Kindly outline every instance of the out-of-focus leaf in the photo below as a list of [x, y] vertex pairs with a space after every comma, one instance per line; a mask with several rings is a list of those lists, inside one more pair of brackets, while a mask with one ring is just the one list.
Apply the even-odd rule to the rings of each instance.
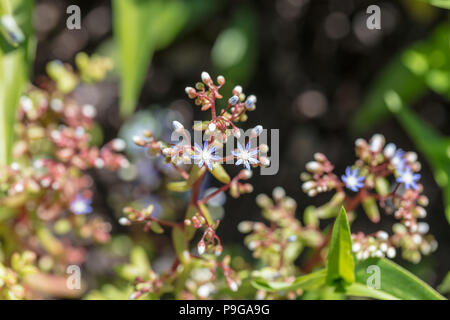
[[409, 105], [420, 97], [429, 89], [450, 98], [450, 60], [448, 38], [450, 31], [450, 23], [444, 22], [436, 27], [428, 38], [409, 47], [394, 57], [392, 61], [381, 71], [367, 92], [366, 97], [361, 107], [355, 115], [352, 121], [352, 127], [355, 132], [360, 133], [369, 129], [374, 125], [389, 116], [391, 116], [386, 104], [385, 96], [388, 91], [393, 90], [399, 95], [405, 106]]
[[235, 12], [229, 27], [222, 31], [218, 36], [211, 52], [211, 59], [218, 74], [221, 74], [231, 80], [224, 85], [223, 92], [229, 92], [235, 84], [245, 84], [251, 77], [255, 69], [258, 52], [257, 39], [258, 39], [257, 30], [257, 17], [253, 8], [240, 6]]
[[153, 221], [150, 226], [151, 230], [156, 233], [158, 234], [162, 234], [164, 231], [164, 230], [159, 223], [158, 223], [154, 221]]
[[[384, 299], [421, 300], [439, 300], [446, 299], [424, 282], [408, 271], [388, 259], [372, 258], [366, 260], [357, 262], [355, 271], [357, 287], [352, 285], [346, 288], [347, 294], [352, 295]], [[372, 288], [368, 288], [367, 284], [369, 277], [377, 276], [367, 272], [368, 268], [375, 266], [379, 268], [380, 286], [378, 289]]]
[[361, 202], [363, 208], [366, 214], [371, 221], [375, 223], [379, 222], [380, 219], [380, 215], [376, 200], [373, 198], [368, 197]]
[[438, 289], [441, 293], [445, 294], [449, 294], [450, 292], [450, 272], [448, 272], [442, 283], [439, 285]]
[[188, 245], [188, 241], [186, 235], [182, 229], [178, 227], [174, 227], [172, 231], [172, 239], [175, 247], [175, 251], [177, 255], [179, 260], [183, 263], [187, 263], [190, 259], [190, 255]]
[[[5, 165], [9, 163], [11, 159], [13, 138], [13, 128], [15, 121], [16, 111], [19, 101], [20, 96], [23, 91], [28, 80], [30, 66], [30, 62], [34, 54], [34, 42], [32, 36], [32, 9], [35, 2], [31, 0], [16, 0], [11, 2], [11, 13], [25, 37], [25, 40], [16, 47], [12, 45], [0, 34], [0, 165]], [[9, 12], [0, 12], [1, 15]], [[7, 10], [2, 7], [1, 11]]]
[[189, 179], [188, 177], [187, 183], [190, 187], [191, 186], [202, 176], [203, 176], [206, 171], [206, 167], [204, 166], [200, 167], [197, 165], [193, 165], [189, 174]]
[[252, 285], [256, 288], [271, 292], [274, 291], [290, 291], [294, 290], [301, 289], [307, 290], [316, 289], [326, 284], [325, 283], [327, 272], [325, 268], [320, 270], [303, 276], [298, 277], [294, 282], [290, 283], [270, 281], [267, 281], [263, 279], [256, 279], [252, 281]]
[[167, 184], [167, 189], [174, 192], [185, 192], [189, 190], [190, 188], [189, 183], [188, 185], [187, 181], [177, 181], [175, 182], [171, 182]]
[[447, 9], [450, 9], [450, 1], [448, 0], [420, 0], [434, 6]]
[[113, 0], [114, 33], [119, 49], [121, 84], [120, 112], [123, 117], [127, 117], [133, 112], [154, 52], [169, 45], [184, 28], [189, 20], [195, 18], [197, 22], [215, 3], [214, 1], [186, 0], [129, 0], [125, 1], [119, 0]]
[[447, 219], [450, 222], [450, 138], [442, 135], [437, 131], [407, 108], [405, 108], [401, 99], [396, 92], [388, 91], [389, 99], [386, 100], [388, 106], [394, 113], [397, 119], [429, 163], [433, 170], [435, 180], [439, 186], [443, 189], [443, 196], [445, 204], [445, 211]]
[[354, 259], [351, 251], [352, 246], [350, 229], [345, 209], [342, 207], [334, 225], [328, 254], [327, 261], [327, 275], [326, 280], [327, 284], [335, 286], [339, 289], [354, 282], [355, 281], [354, 266]]
[[231, 180], [230, 177], [221, 164], [217, 163], [215, 163], [212, 168], [211, 173], [215, 178], [224, 184], [228, 184], [230, 181]]
[[117, 272], [125, 279], [131, 281], [138, 277], [142, 277], [143, 278], [147, 277], [148, 273], [151, 268], [148, 257], [144, 249], [137, 246], [132, 249], [130, 256], [130, 264], [122, 265], [117, 268]]

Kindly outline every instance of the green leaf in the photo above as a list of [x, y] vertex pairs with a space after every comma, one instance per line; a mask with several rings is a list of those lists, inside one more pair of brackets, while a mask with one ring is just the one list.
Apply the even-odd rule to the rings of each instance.
[[221, 164], [217, 163], [215, 163], [212, 168], [211, 173], [215, 178], [224, 184], [228, 184], [231, 180], [230, 177]]
[[290, 283], [272, 281], [268, 281], [263, 279], [258, 279], [252, 280], [252, 284], [256, 289], [260, 289], [271, 292], [282, 291], [290, 291], [300, 289], [308, 290], [315, 289], [321, 287], [325, 284], [327, 272], [325, 268], [320, 270], [303, 276], [298, 277], [294, 282]]
[[16, 47], [11, 45], [4, 37], [0, 35], [0, 135], [0, 165], [4, 165], [9, 164], [11, 160], [13, 139], [14, 132], [13, 129], [16, 117], [16, 112], [20, 97], [28, 80], [31, 59], [34, 54], [34, 40], [31, 36], [32, 32], [32, 9], [35, 2], [31, 0], [11, 1], [12, 7], [12, 12], [14, 17], [25, 36], [25, 41]]
[[156, 233], [158, 234], [162, 234], [164, 231], [164, 230], [159, 223], [158, 223], [154, 221], [152, 221], [150, 225], [151, 230]]
[[371, 221], [375, 223], [379, 222], [380, 218], [380, 213], [375, 199], [371, 197], [366, 197], [361, 203], [364, 210], [366, 214]]
[[193, 165], [189, 174], [189, 179], [188, 177], [187, 184], [190, 186], [192, 186], [198, 179], [204, 175], [206, 171], [206, 167], [204, 166], [200, 167], [197, 165]]
[[185, 192], [189, 190], [190, 188], [189, 183], [188, 185], [187, 181], [177, 181], [175, 182], [171, 182], [167, 184], [167, 189], [174, 192]]
[[183, 263], [188, 263], [190, 259], [190, 256], [188, 244], [188, 240], [185, 233], [181, 228], [177, 227], [173, 227], [172, 234], [172, 239], [174, 244], [175, 250], [179, 260]]
[[386, 94], [390, 91], [395, 91], [402, 100], [405, 106], [409, 106], [424, 94], [430, 89], [449, 98], [450, 98], [450, 57], [448, 54], [448, 35], [450, 31], [450, 25], [447, 21], [436, 27], [427, 38], [408, 47], [393, 58], [380, 72], [376, 77], [369, 89], [362, 105], [356, 113], [352, 120], [352, 128], [355, 132], [360, 133], [367, 131], [374, 125], [391, 115], [387, 105]]
[[148, 257], [146, 253], [144, 248], [137, 246], [132, 249], [130, 256], [130, 264], [121, 265], [117, 267], [117, 273], [125, 279], [132, 281], [137, 277], [141, 277], [145, 279], [148, 275], [148, 273], [151, 268]]
[[450, 293], [450, 272], [448, 272], [442, 283], [439, 285], [438, 289], [441, 293], [446, 294]]
[[[366, 260], [357, 262], [355, 271], [356, 281], [359, 285], [346, 287], [347, 294], [351, 295], [369, 297], [380, 299], [424, 300], [441, 300], [445, 298], [424, 282], [408, 271], [388, 259], [372, 258]], [[367, 286], [368, 278], [376, 275], [368, 271], [369, 266], [375, 266], [379, 268], [380, 284], [379, 289], [370, 288]], [[365, 290], [362, 286], [367, 287]]]
[[197, 23], [215, 6], [215, 1], [191, 0], [126, 0], [112, 0], [114, 34], [119, 50], [119, 62], [121, 81], [120, 112], [123, 117], [128, 117], [134, 110], [154, 52], [168, 46], [187, 25], [189, 21]]
[[327, 261], [327, 275], [326, 280], [327, 284], [335, 286], [339, 289], [354, 282], [355, 281], [354, 266], [354, 261], [351, 248], [352, 248], [351, 236], [350, 229], [345, 209], [342, 207], [334, 225], [328, 254]]
[[434, 6], [447, 9], [450, 9], [450, 1], [448, 0], [420, 0]]
[[235, 84], [245, 85], [254, 73], [256, 68], [258, 52], [258, 46], [257, 42], [258, 38], [257, 27], [258, 23], [257, 19], [258, 17], [255, 13], [255, 9], [249, 6], [238, 6], [232, 14], [230, 25], [218, 35], [211, 51], [211, 60], [217, 73], [224, 75], [226, 79], [229, 79], [223, 88], [223, 92], [227, 92], [233, 88]]

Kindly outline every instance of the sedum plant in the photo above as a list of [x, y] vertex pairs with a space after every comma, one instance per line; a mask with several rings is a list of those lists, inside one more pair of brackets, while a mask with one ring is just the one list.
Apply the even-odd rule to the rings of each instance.
[[[242, 221], [237, 228], [242, 232], [250, 234], [244, 240], [257, 262], [232, 263], [239, 258], [230, 253], [223, 254], [224, 247], [217, 233], [220, 221], [212, 219], [206, 203], [227, 190], [234, 199], [253, 190], [248, 182], [253, 168], [270, 164], [266, 156], [268, 146], [255, 141], [262, 131], [261, 125], [253, 128], [247, 138], [242, 137], [238, 124], [246, 120], [248, 111], [255, 110], [255, 96], [246, 97], [239, 86], [235, 87], [225, 107], [219, 110], [217, 102], [223, 96], [218, 92], [226, 80], [220, 75], [216, 85], [205, 71], [200, 82], [194, 88], [186, 87], [186, 93], [202, 110], [210, 114], [210, 120], [194, 124], [193, 129], [201, 133], [204, 143], [191, 145], [189, 131], [178, 121], [173, 122], [174, 131], [184, 142], [173, 143], [158, 140], [151, 131], [145, 131], [142, 136], [134, 136], [134, 143], [148, 150], [151, 155], [161, 157], [178, 172], [179, 180], [167, 183], [166, 189], [173, 192], [188, 192], [190, 198], [184, 218], [180, 221], [166, 220], [154, 215], [153, 204], [144, 209], [126, 207], [123, 211], [125, 215], [119, 222], [123, 225], [142, 224], [145, 231], [164, 233], [166, 229], [171, 229], [173, 247], [176, 253], [171, 268], [157, 273], [147, 262], [143, 268], [132, 264], [123, 266], [121, 272], [129, 278], [133, 270], [140, 270], [134, 278], [131, 299], [146, 298], [204, 299], [239, 298], [277, 299], [340, 298], [347, 296], [367, 297], [381, 299], [443, 299], [438, 293], [402, 268], [386, 259], [395, 257], [398, 249], [402, 251], [402, 257], [416, 263], [425, 255], [435, 250], [437, 245], [433, 237], [428, 234], [428, 225], [417, 220], [426, 216], [427, 199], [420, 183], [420, 164], [415, 153], [398, 149], [392, 144], [385, 145], [384, 136], [377, 134], [368, 142], [362, 139], [356, 141], [357, 161], [340, 176], [334, 173], [334, 167], [324, 154], [314, 154], [315, 160], [306, 164], [307, 172], [302, 173], [303, 190], [312, 197], [323, 192], [335, 192], [330, 201], [319, 207], [307, 206], [301, 222], [296, 216], [297, 203], [280, 187], [274, 189], [272, 199], [265, 195], [258, 195], [257, 203], [262, 209], [262, 215], [270, 223]], [[381, 218], [380, 209], [398, 220], [391, 235], [382, 230], [370, 234], [350, 233], [350, 224], [357, 216], [357, 209], [361, 206], [373, 223], [378, 223]], [[383, 290], [379, 291], [366, 284], [368, 266], [377, 266], [383, 270]], [[202, 196], [201, 188], [208, 173], [223, 185], [211, 193]], [[232, 179], [222, 165], [228, 161], [244, 168]], [[321, 220], [337, 218], [334, 226], [323, 227]], [[400, 291], [394, 281], [410, 289]], [[236, 148], [230, 137], [240, 139]], [[231, 149], [230, 155], [216, 154]], [[304, 259], [299, 258], [304, 251]]]

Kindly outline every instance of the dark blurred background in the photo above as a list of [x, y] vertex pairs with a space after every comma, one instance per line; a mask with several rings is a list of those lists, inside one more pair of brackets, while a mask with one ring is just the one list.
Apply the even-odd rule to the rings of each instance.
[[[298, 216], [310, 204], [319, 205], [328, 200], [329, 195], [310, 198], [302, 192], [299, 175], [315, 152], [324, 152], [335, 165], [337, 174], [341, 174], [347, 165], [354, 161], [354, 140], [358, 137], [350, 129], [350, 121], [360, 106], [370, 85], [379, 73], [400, 50], [425, 37], [439, 24], [448, 19], [448, 12], [416, 1], [312, 0], [242, 1], [206, 1], [212, 3], [210, 11], [182, 29], [172, 42], [154, 53], [139, 100], [137, 111], [141, 115], [154, 115], [158, 123], [148, 121], [149, 125], [160, 126], [175, 115], [182, 116], [185, 123], [206, 118], [185, 96], [184, 87], [194, 85], [203, 69], [215, 77], [221, 71], [230, 81], [242, 84], [245, 92], [258, 96], [257, 110], [250, 115], [246, 128], [260, 124], [267, 128], [280, 128], [280, 170], [276, 176], [262, 176], [255, 174], [251, 181], [255, 188], [253, 195], [246, 195], [237, 200], [228, 198], [224, 206], [225, 213], [219, 232], [224, 242], [242, 246], [243, 237], [236, 229], [241, 220], [261, 220], [259, 209], [254, 200], [254, 195], [271, 192], [274, 187], [281, 186], [299, 203]], [[37, 0], [35, 23], [38, 39], [34, 79], [45, 73], [45, 64], [55, 58], [72, 64], [78, 51], [106, 54], [114, 59], [116, 52], [113, 41], [112, 10], [110, 1], [78, 1], [82, 14], [82, 30], [68, 30], [65, 25], [66, 9], [73, 1]], [[130, 232], [115, 222], [120, 214], [120, 206], [138, 196], [157, 203], [160, 196], [158, 189], [160, 177], [159, 173], [137, 160], [136, 173], [123, 173], [121, 180], [104, 173], [93, 173], [100, 195], [96, 199], [97, 210], [109, 216], [116, 232]], [[439, 243], [439, 248], [435, 254], [424, 259], [418, 267], [398, 260], [433, 285], [440, 283], [450, 267], [450, 253], [449, 225], [445, 218], [441, 189], [436, 184], [429, 166], [419, 152], [419, 157], [423, 165], [422, 180], [430, 203], [426, 220]], [[96, 105], [98, 110], [97, 120], [103, 129], [105, 141], [120, 135], [126, 137], [118, 112], [119, 96], [119, 80], [114, 74], [104, 83], [91, 87], [80, 87], [75, 94], [82, 101]], [[450, 110], [448, 100], [431, 91], [415, 101], [410, 108], [444, 135], [450, 135]], [[361, 137], [368, 138], [375, 132], [384, 134], [387, 140], [406, 150], [416, 150], [415, 145], [393, 117], [388, 117], [365, 132]], [[381, 7], [382, 30], [370, 30], [366, 28], [366, 7], [374, 3]], [[379, 225], [372, 225], [363, 213], [354, 225], [353, 230], [373, 231], [381, 228], [389, 231], [393, 221], [390, 217], [384, 217]], [[164, 246], [170, 245], [165, 237], [145, 235]], [[134, 179], [138, 176], [145, 180], [146, 188], [141, 187]], [[249, 39], [232, 33], [243, 29]], [[129, 193], [129, 198], [117, 200], [118, 194]], [[135, 129], [132, 120], [125, 125]], [[242, 61], [234, 66], [233, 60]], [[164, 110], [173, 112], [167, 115]]]

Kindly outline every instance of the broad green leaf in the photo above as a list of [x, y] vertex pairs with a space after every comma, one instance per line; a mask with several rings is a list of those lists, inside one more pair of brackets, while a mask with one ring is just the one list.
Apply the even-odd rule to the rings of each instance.
[[[11, 161], [13, 137], [14, 133], [13, 128], [15, 122], [16, 112], [20, 96], [25, 88], [28, 79], [30, 68], [30, 62], [34, 54], [34, 42], [31, 36], [32, 32], [32, 9], [35, 2], [31, 0], [16, 0], [11, 2], [11, 12], [18, 25], [25, 36], [25, 40], [16, 47], [12, 45], [0, 34], [0, 165], [6, 165]], [[6, 10], [2, 6], [1, 11]], [[0, 12], [1, 15], [6, 12]]]
[[[382, 299], [422, 300], [441, 300], [445, 298], [424, 282], [408, 271], [388, 259], [372, 258], [366, 260], [357, 262], [355, 270], [356, 281], [359, 285], [346, 287], [347, 294]], [[368, 272], [368, 267], [379, 267], [380, 285], [379, 289], [365, 289], [361, 286], [367, 286], [370, 277], [376, 276], [374, 273]]]
[[351, 251], [352, 246], [350, 229], [345, 210], [343, 206], [335, 222], [333, 229], [327, 260], [327, 275], [326, 280], [327, 284], [335, 286], [339, 289], [354, 282], [355, 281], [354, 266], [354, 259]]
[[380, 300], [398, 300], [400, 299], [387, 293], [381, 290], [376, 289], [368, 286], [365, 284], [355, 282], [349, 286], [345, 288], [345, 293], [349, 296], [361, 297], [372, 298]]
[[290, 283], [272, 281], [268, 281], [263, 279], [258, 279], [252, 280], [252, 284], [255, 288], [260, 289], [271, 292], [276, 291], [290, 291], [300, 289], [309, 290], [318, 288], [324, 286], [325, 284], [327, 273], [326, 269], [321, 269], [321, 270], [305, 275], [298, 277], [294, 282]]

